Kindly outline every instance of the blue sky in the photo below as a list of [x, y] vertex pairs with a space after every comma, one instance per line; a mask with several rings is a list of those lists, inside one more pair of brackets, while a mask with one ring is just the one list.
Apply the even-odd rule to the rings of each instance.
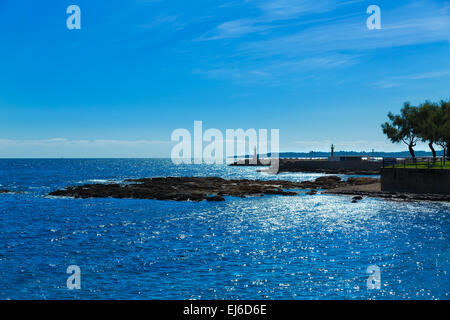
[[[425, 100], [450, 99], [450, 1], [438, 1], [278, 0], [268, 1], [230, 0], [174, 1], [170, 0], [72, 1], [29, 0], [0, 0], [0, 157], [170, 157], [170, 134], [177, 128], [193, 129], [193, 120], [202, 120], [204, 129], [255, 128], [280, 129], [280, 150], [285, 151], [327, 150], [332, 141], [338, 150], [406, 150], [405, 145], [391, 145], [382, 134], [380, 126], [389, 111], [398, 111], [406, 100], [416, 105]], [[368, 30], [366, 8], [374, 3], [381, 8], [382, 30]], [[68, 30], [66, 8], [74, 3], [81, 8], [81, 30]]]

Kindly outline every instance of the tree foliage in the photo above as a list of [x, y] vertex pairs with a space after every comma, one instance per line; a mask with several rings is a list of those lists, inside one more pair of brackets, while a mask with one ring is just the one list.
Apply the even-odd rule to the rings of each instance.
[[419, 139], [417, 130], [418, 126], [417, 122], [418, 116], [418, 107], [412, 107], [409, 103], [405, 103], [398, 116], [390, 112], [388, 115], [389, 121], [382, 124], [383, 133], [387, 135], [388, 139], [394, 143], [398, 143], [403, 142], [408, 146], [411, 156], [415, 158], [413, 147], [415, 147], [417, 142]]
[[435, 143], [444, 149], [444, 154], [447, 150], [447, 156], [450, 157], [450, 100], [446, 101], [442, 100], [439, 107], [439, 111], [436, 117], [437, 126], [436, 131], [437, 139]]
[[415, 159], [414, 148], [419, 140], [427, 142], [432, 152], [434, 157], [436, 157], [436, 153], [434, 149], [434, 145], [440, 146], [450, 155], [449, 147], [450, 145], [450, 101], [443, 100], [439, 103], [434, 103], [427, 101], [417, 107], [413, 107], [409, 103], [405, 103], [398, 116], [391, 113], [388, 114], [389, 121], [382, 124], [383, 133], [394, 143], [404, 142], [408, 147], [411, 155]]

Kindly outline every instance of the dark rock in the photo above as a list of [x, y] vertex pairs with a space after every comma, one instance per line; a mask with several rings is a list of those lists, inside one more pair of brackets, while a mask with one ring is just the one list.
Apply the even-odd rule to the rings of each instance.
[[357, 203], [359, 198], [364, 196], [384, 199], [396, 201], [429, 201], [450, 202], [450, 195], [430, 194], [416, 194], [394, 193], [385, 192], [363, 191], [357, 191], [353, 190], [345, 191], [334, 191], [333, 190], [325, 192], [330, 194], [345, 195], [353, 195], [356, 197], [352, 198], [352, 203]]
[[342, 181], [340, 177], [336, 176], [323, 176], [321, 177], [315, 179], [317, 180], [314, 181], [317, 186], [318, 187], [324, 189], [330, 189], [335, 188], [342, 185]]
[[10, 191], [6, 189], [0, 189], [0, 194], [9, 193], [10, 193]]
[[313, 194], [317, 188], [328, 189], [348, 185], [337, 176], [327, 176], [318, 178], [314, 181], [295, 182], [284, 180], [249, 180], [245, 179], [237, 180], [228, 180], [217, 177], [164, 177], [133, 179], [126, 179], [123, 184], [90, 184], [78, 186], [67, 187], [66, 189], [53, 191], [48, 195], [55, 196], [63, 196], [79, 198], [104, 198], [108, 197], [119, 198], [150, 199], [184, 201], [224, 201], [223, 196], [231, 196], [238, 197], [272, 195], [294, 196], [298, 193], [289, 189], [311, 189], [310, 193]]
[[287, 191], [284, 189], [301, 188], [301, 183], [281, 180], [273, 181], [247, 180], [227, 180], [216, 177], [172, 177], [158, 178], [129, 179], [125, 180], [125, 184], [91, 184], [80, 186], [70, 187], [50, 193], [53, 196], [66, 196], [80, 198], [94, 198], [103, 197], [126, 198], [167, 200], [184, 201], [224, 201], [223, 196], [233, 196], [237, 197], [256, 196], [262, 196], [265, 194], [288, 195], [297, 195], [297, 192]]
[[225, 198], [221, 196], [209, 196], [205, 198], [207, 199], [205, 200], [210, 201], [225, 201]]
[[347, 184], [354, 185], [363, 185], [375, 183], [379, 182], [379, 179], [367, 177], [359, 177], [353, 178], [355, 177], [351, 177], [346, 180]]
[[286, 195], [290, 196], [297, 195], [297, 192], [285, 191], [281, 189], [268, 189], [264, 191], [264, 194], [273, 195]]
[[335, 176], [334, 175], [330, 176], [324, 176], [320, 177], [315, 180], [317, 182], [327, 182], [332, 181], [337, 182], [341, 181], [341, 178], [339, 176]]

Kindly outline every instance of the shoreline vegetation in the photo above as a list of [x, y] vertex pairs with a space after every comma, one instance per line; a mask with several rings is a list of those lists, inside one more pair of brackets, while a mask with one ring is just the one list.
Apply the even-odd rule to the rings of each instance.
[[93, 198], [146, 199], [185, 201], [199, 202], [204, 201], [225, 201], [225, 196], [243, 197], [262, 197], [266, 195], [272, 195], [295, 196], [302, 193], [308, 195], [323, 194], [346, 195], [353, 196], [352, 202], [356, 202], [365, 197], [373, 197], [392, 200], [415, 201], [441, 201], [450, 202], [450, 195], [418, 194], [382, 192], [379, 179], [367, 177], [350, 177], [345, 181], [337, 176], [323, 176], [311, 181], [295, 182], [284, 180], [250, 180], [246, 179], [234, 180], [229, 180], [217, 177], [167, 177], [132, 179], [127, 179], [121, 184], [87, 184], [79, 186], [73, 186], [51, 192], [48, 196], [82, 198], [82, 199]]
[[389, 121], [382, 124], [381, 127], [383, 132], [392, 143], [404, 143], [407, 147], [412, 158], [415, 159], [416, 155], [414, 148], [419, 141], [427, 143], [434, 158], [438, 157], [434, 146], [439, 146], [442, 150], [444, 157], [450, 157], [450, 101], [442, 100], [438, 103], [427, 101], [417, 106], [411, 106], [409, 102], [405, 102], [403, 107], [400, 111], [400, 114], [393, 114], [391, 111], [388, 115]]

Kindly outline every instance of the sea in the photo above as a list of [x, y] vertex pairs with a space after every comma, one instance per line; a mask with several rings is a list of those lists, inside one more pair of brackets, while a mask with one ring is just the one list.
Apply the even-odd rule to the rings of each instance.
[[[312, 173], [286, 173], [275, 175], [259, 172], [253, 167], [231, 167], [224, 165], [174, 165], [170, 159], [0, 159], [0, 189], [9, 189], [12, 193], [0, 194], [0, 299], [445, 299], [449, 299], [450, 221], [450, 203], [426, 202], [406, 202], [366, 198], [357, 203], [351, 203], [351, 196], [317, 194], [306, 195], [306, 190], [300, 190], [297, 196], [274, 195], [242, 198], [229, 197], [223, 202], [186, 202], [126, 199], [79, 199], [49, 197], [51, 191], [73, 185], [120, 182], [128, 178], [176, 176], [214, 176], [237, 179], [279, 179], [297, 181], [311, 180], [323, 175]], [[79, 273], [73, 274], [70, 266], [77, 266]], [[74, 276], [79, 287], [73, 287]]]

